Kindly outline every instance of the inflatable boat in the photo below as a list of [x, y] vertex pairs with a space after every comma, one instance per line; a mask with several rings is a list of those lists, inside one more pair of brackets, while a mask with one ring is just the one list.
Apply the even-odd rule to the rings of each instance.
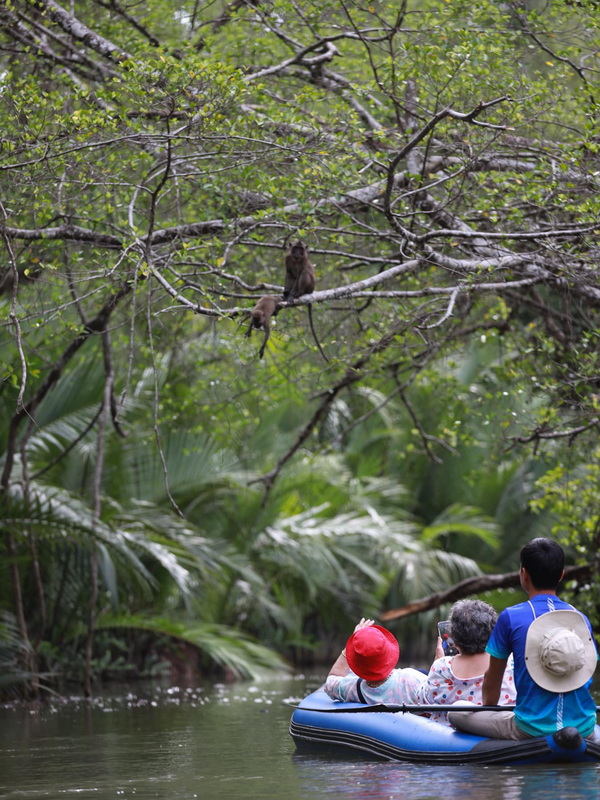
[[323, 752], [335, 750], [357, 751], [388, 760], [432, 764], [521, 764], [600, 761], [600, 726], [596, 726], [595, 741], [583, 739], [575, 728], [566, 728], [549, 736], [516, 741], [484, 738], [461, 732], [414, 713], [415, 706], [392, 707], [332, 701], [321, 688], [304, 698], [293, 712], [289, 730], [298, 749], [318, 750]]

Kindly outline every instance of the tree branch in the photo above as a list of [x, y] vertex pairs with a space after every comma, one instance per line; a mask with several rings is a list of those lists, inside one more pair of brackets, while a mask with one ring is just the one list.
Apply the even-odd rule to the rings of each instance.
[[[503, 96], [487, 102], [481, 102], [469, 112], [465, 113], [458, 112], [449, 107], [445, 108], [433, 115], [430, 119], [396, 155], [389, 164], [383, 203], [386, 216], [395, 229], [398, 224], [391, 208], [391, 196], [395, 179], [395, 172], [398, 165], [442, 120], [449, 116], [462, 121], [475, 123], [478, 115], [488, 108], [509, 100], [509, 96]], [[497, 126], [479, 122], [476, 124], [502, 130], [507, 130], [509, 126]]]
[[38, 6], [46, 10], [48, 17], [67, 33], [104, 57], [114, 62], [119, 63], [127, 59], [132, 59], [131, 55], [105, 38], [96, 33], [74, 16], [70, 14], [61, 6], [53, 0], [36, 0]]
[[[436, 608], [444, 604], [454, 602], [465, 597], [498, 589], [513, 588], [520, 586], [519, 572], [478, 576], [466, 579], [448, 589], [435, 593], [419, 600], [413, 601], [400, 608], [386, 611], [380, 615], [380, 619], [385, 622], [406, 617]], [[589, 580], [596, 568], [594, 564], [587, 564], [582, 566], [571, 566], [565, 568], [564, 580]]]

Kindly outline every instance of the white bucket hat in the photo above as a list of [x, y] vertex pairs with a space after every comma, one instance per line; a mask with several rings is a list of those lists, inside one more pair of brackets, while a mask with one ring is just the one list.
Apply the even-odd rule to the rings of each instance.
[[595, 643], [582, 615], [573, 610], [559, 610], [545, 613], [535, 619], [531, 624], [527, 633], [525, 651], [525, 661], [528, 672], [537, 685], [544, 689], [557, 693], [568, 692], [582, 687], [594, 674], [598, 657]]

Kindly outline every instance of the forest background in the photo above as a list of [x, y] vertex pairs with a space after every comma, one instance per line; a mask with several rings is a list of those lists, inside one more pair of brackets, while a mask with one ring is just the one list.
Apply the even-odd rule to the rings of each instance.
[[[597, 92], [600, 63], [600, 16], [593, 0], [413, 0], [376, 2], [269, 0], [76, 0], [5, 0], [0, 9], [0, 370], [0, 691], [27, 694], [71, 680], [89, 693], [101, 678], [189, 669], [252, 676], [260, 669], [330, 657], [361, 615], [389, 619], [406, 659], [431, 656], [444, 601], [478, 590], [499, 609], [514, 601], [516, 579], [485, 576], [515, 572], [520, 546], [534, 535], [554, 535], [566, 548], [572, 568], [565, 590], [598, 626], [599, 455], [600, 139]], [[283, 302], [285, 249], [300, 238], [318, 274], [315, 293]], [[262, 331], [245, 337], [254, 303], [263, 295], [277, 296], [281, 306], [261, 359]]]

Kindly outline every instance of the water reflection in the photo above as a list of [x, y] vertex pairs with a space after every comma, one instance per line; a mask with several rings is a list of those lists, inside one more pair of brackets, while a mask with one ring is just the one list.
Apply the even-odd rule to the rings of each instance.
[[295, 755], [293, 759], [306, 796], [337, 798], [348, 800], [449, 800], [546, 800], [553, 797], [562, 800], [579, 800], [599, 797], [600, 770], [596, 764], [570, 765], [531, 765], [520, 767], [472, 765], [431, 766], [383, 762], [363, 762], [332, 760], [306, 755]]
[[[281, 702], [297, 684], [273, 677], [263, 684], [240, 684], [189, 689], [146, 687], [96, 699], [91, 705], [77, 697], [39, 709], [0, 708], [0, 798], [31, 800], [76, 796], [80, 800], [147, 799], [162, 800], [246, 798], [252, 800], [295, 796], [296, 779], [291, 761], [294, 745], [287, 732], [291, 710]], [[301, 685], [296, 697], [304, 693]]]
[[462, 800], [527, 800], [580, 800], [598, 796], [600, 771], [597, 765], [577, 765], [528, 767], [430, 766], [373, 761], [361, 756], [328, 757], [299, 753], [287, 731], [292, 710], [284, 701], [302, 697], [316, 685], [303, 679], [272, 677], [261, 683], [183, 688], [140, 687], [100, 698], [90, 705], [77, 697], [33, 711], [22, 707], [0, 708], [0, 797], [4, 800], [60, 800], [74, 796], [79, 800], [237, 800], [329, 800], [425, 800], [443, 798]]

